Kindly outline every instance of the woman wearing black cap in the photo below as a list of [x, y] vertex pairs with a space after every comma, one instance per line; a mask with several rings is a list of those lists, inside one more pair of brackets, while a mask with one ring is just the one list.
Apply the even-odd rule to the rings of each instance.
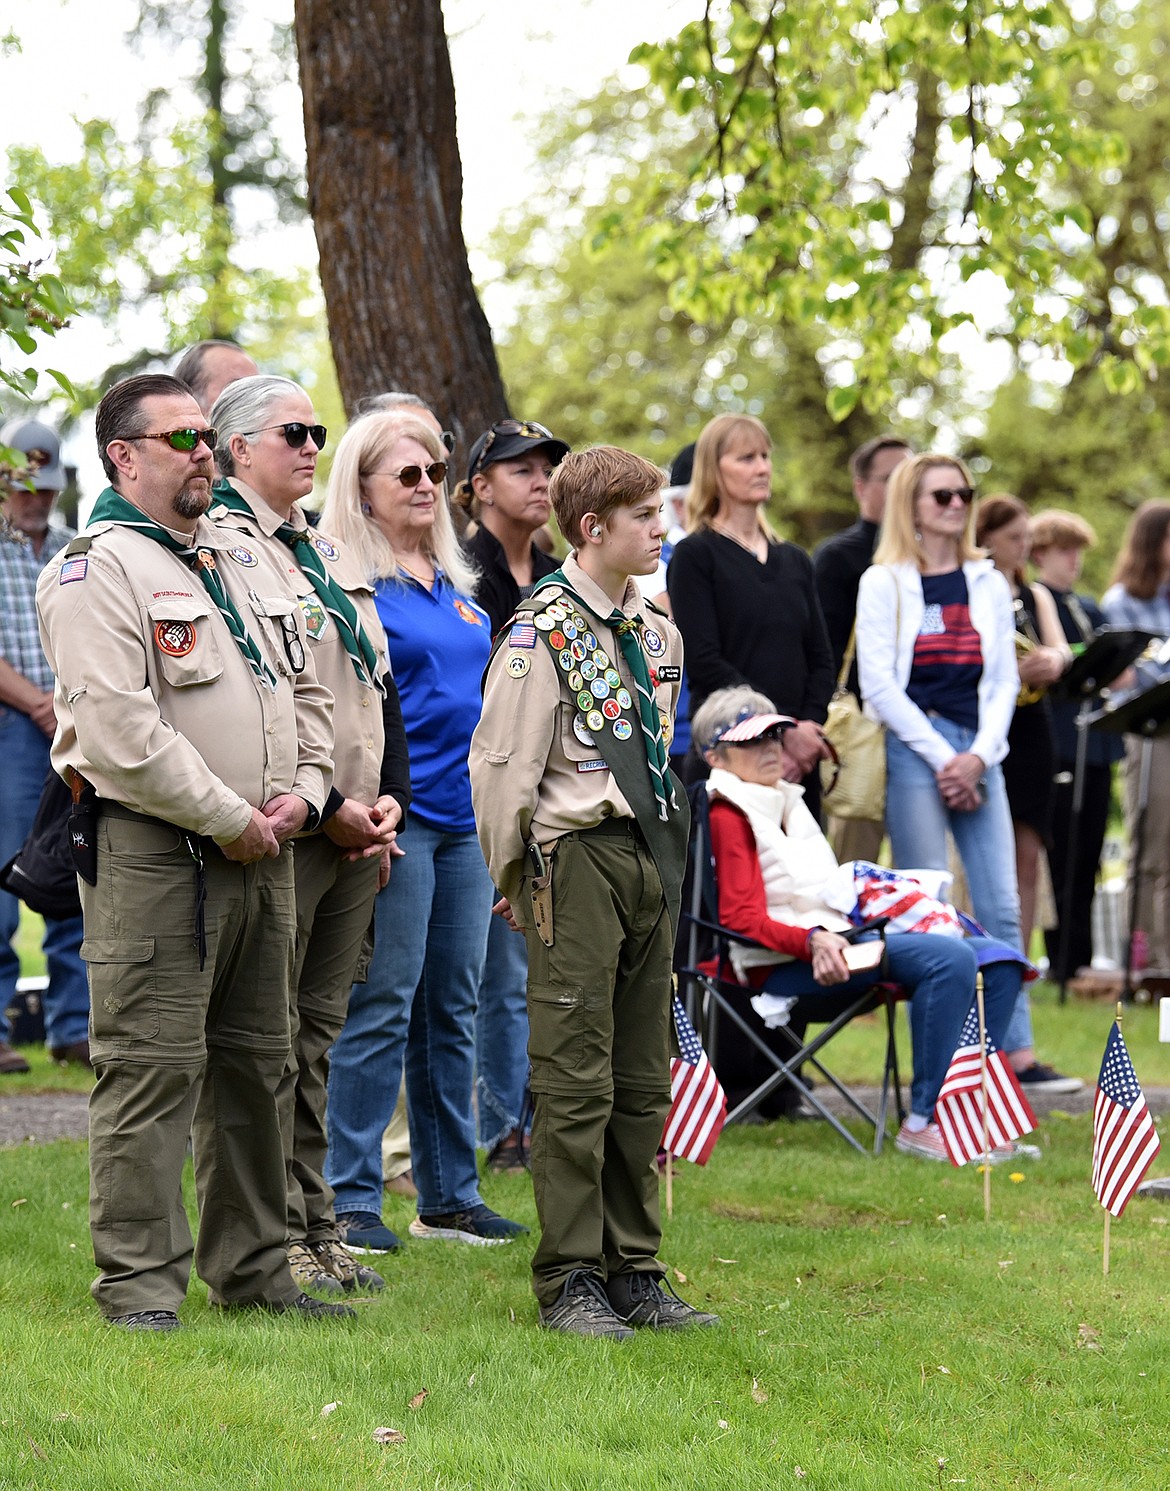
[[[542, 425], [510, 419], [497, 422], [472, 445], [466, 481], [460, 483], [453, 497], [472, 519], [463, 545], [477, 565], [481, 576], [474, 599], [489, 616], [493, 636], [509, 621], [520, 599], [529, 595], [535, 583], [558, 567], [558, 561], [539, 548], [532, 537], [549, 519], [548, 477], [570, 448]], [[493, 916], [477, 1013], [477, 1104], [480, 1142], [488, 1149], [488, 1167], [501, 1173], [524, 1169], [521, 1112], [528, 1071], [526, 994], [527, 968], [525, 944], [500, 918]]]

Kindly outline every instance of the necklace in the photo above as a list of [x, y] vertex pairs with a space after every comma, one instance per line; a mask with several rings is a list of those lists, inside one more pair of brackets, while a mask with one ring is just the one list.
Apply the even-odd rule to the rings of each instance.
[[400, 556], [396, 555], [396, 560], [399, 567], [404, 570], [421, 585], [429, 590], [434, 581], [434, 568], [432, 563], [432, 573], [426, 577], [410, 567]]
[[763, 559], [767, 558], [767, 542], [763, 533], [758, 530], [755, 538], [750, 544], [721, 524], [712, 524], [713, 530], [736, 544], [751, 554], [757, 561], [761, 562], [760, 544], [763, 539], [764, 549]]

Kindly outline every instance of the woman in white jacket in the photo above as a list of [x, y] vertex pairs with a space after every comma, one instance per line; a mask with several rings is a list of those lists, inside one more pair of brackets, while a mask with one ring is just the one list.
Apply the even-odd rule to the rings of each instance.
[[[1007, 581], [975, 545], [974, 489], [966, 466], [954, 457], [925, 453], [904, 460], [891, 477], [885, 515], [872, 567], [861, 577], [856, 628], [860, 687], [868, 712], [886, 726], [887, 768], [886, 822], [896, 867], [947, 869], [947, 830], [952, 834], [967, 877], [974, 914], [991, 936], [1019, 948], [1020, 928], [1013, 831], [1001, 768], [1019, 687], [1015, 653], [1012, 599]], [[1035, 1065], [1027, 997], [1022, 994], [1005, 1043], [1020, 1071]]]

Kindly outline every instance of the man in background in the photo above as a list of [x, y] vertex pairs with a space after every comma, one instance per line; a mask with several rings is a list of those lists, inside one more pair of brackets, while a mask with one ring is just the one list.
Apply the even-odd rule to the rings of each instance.
[[[3, 525], [0, 537], [0, 715], [0, 864], [6, 864], [21, 848], [32, 825], [49, 767], [49, 751], [55, 728], [52, 673], [41, 646], [35, 601], [36, 584], [43, 568], [74, 536], [70, 529], [50, 523], [52, 507], [67, 483], [57, 433], [37, 419], [17, 418], [0, 429], [0, 444], [25, 455], [25, 468], [3, 484]], [[43, 943], [50, 981], [43, 1003], [47, 1043], [54, 1059], [89, 1065], [88, 1028], [89, 998], [85, 967], [80, 956], [82, 922], [79, 916], [46, 922]], [[0, 890], [0, 1074], [28, 1072], [28, 1061], [10, 1045], [11, 1030], [5, 1012], [14, 1000], [21, 963], [12, 943], [20, 920], [20, 902], [10, 893]]]
[[191, 389], [205, 419], [209, 417], [211, 408], [222, 391], [230, 384], [245, 377], [255, 376], [260, 371], [255, 361], [233, 340], [206, 340], [194, 344], [181, 354], [174, 370], [174, 377]]

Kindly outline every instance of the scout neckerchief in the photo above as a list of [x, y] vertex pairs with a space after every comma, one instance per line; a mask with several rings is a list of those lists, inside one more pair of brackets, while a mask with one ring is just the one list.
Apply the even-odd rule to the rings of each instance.
[[210, 549], [184, 545], [111, 487], [101, 493], [90, 516], [90, 524], [108, 522], [137, 530], [177, 556], [195, 572], [217, 607], [253, 673], [267, 687], [275, 692], [277, 679], [245, 626], [241, 616], [226, 590], [215, 566], [214, 554]]
[[667, 821], [670, 809], [677, 811], [678, 807], [648, 667], [639, 639], [637, 627], [642, 624], [642, 616], [629, 618], [616, 606], [607, 617], [590, 607], [573, 589], [563, 571], [558, 569], [537, 583], [532, 592], [534, 597], [546, 586], [558, 583], [575, 604], [592, 613], [614, 632], [635, 685], [643, 742], [659, 819]]
[[[309, 528], [299, 529], [284, 520], [276, 530], [275, 536], [291, 549], [294, 557], [328, 613], [332, 615], [359, 682], [384, 693], [384, 687], [377, 677], [377, 655], [362, 628], [356, 610], [345, 591], [328, 574]], [[254, 517], [253, 508], [225, 479], [216, 483], [213, 489], [215, 504]]]

